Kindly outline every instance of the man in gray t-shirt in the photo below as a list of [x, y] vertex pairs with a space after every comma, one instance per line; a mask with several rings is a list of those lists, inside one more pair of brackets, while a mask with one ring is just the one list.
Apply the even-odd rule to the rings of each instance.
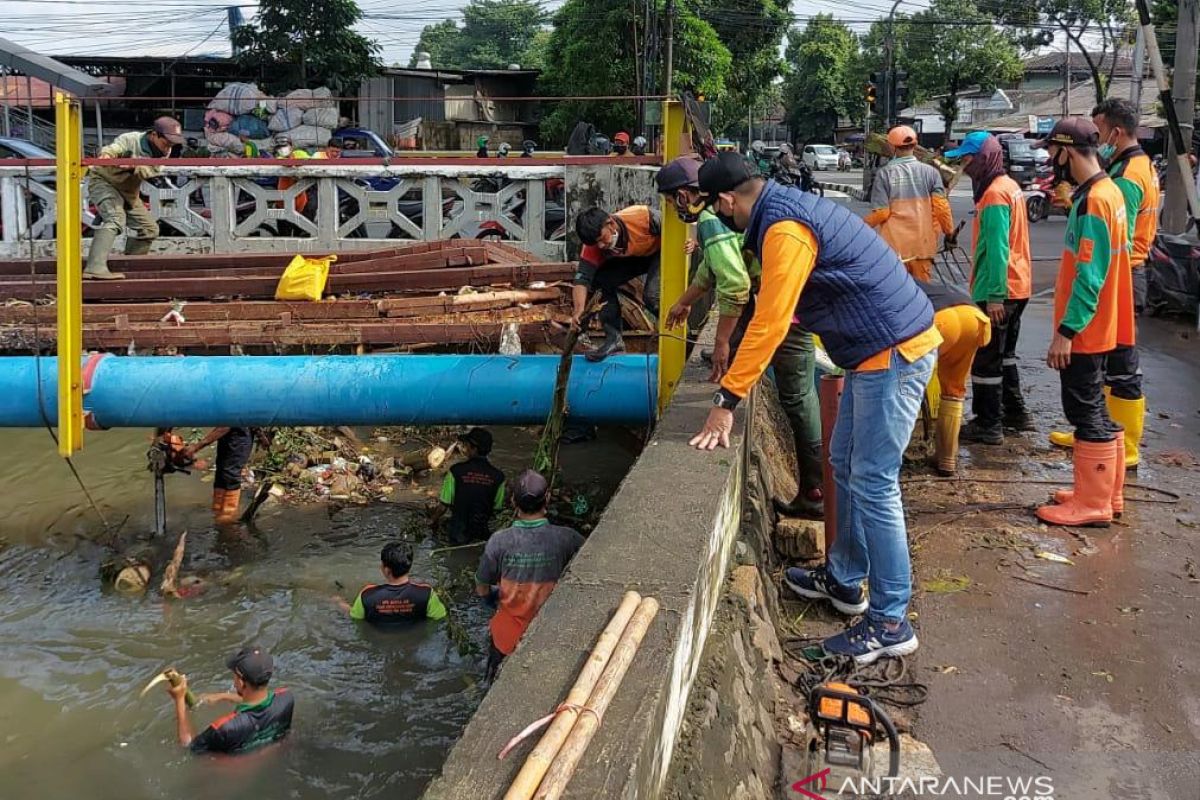
[[485, 547], [476, 576], [476, 593], [485, 597], [498, 590], [498, 609], [490, 623], [491, 643], [488, 664], [488, 679], [492, 679], [502, 660], [514, 650], [523, 633], [553, 590], [571, 559], [584, 543], [584, 537], [574, 529], [550, 524], [546, 516], [549, 486], [545, 478], [533, 470], [526, 470], [515, 481], [511, 494], [517, 509], [517, 517], [512, 526], [493, 533]]

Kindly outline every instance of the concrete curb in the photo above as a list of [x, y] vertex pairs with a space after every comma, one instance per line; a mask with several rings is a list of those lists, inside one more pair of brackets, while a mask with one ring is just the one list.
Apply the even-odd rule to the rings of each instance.
[[820, 184], [824, 189], [838, 191], [846, 194], [856, 200], [865, 202], [868, 196], [866, 191], [858, 187], [854, 187], [847, 184], [821, 182]]

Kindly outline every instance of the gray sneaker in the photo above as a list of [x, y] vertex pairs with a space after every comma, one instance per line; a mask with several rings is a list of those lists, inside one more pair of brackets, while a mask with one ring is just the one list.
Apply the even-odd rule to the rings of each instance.
[[125, 278], [125, 273], [113, 272], [106, 269], [93, 271], [85, 269], [82, 273], [83, 280], [120, 280]]

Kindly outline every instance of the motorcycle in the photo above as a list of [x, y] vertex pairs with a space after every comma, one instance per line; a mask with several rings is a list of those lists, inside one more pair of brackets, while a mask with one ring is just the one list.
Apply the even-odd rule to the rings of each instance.
[[786, 164], [777, 161], [773, 164], [771, 176], [777, 183], [787, 186], [796, 186], [806, 193], [812, 193], [824, 197], [824, 189], [814, 178], [811, 168], [802, 161]]
[[1047, 219], [1052, 214], [1066, 216], [1069, 212], [1069, 207], [1061, 205], [1055, 200], [1055, 183], [1052, 173], [1036, 177], [1023, 191], [1027, 209], [1027, 218], [1029, 222], [1033, 223]]

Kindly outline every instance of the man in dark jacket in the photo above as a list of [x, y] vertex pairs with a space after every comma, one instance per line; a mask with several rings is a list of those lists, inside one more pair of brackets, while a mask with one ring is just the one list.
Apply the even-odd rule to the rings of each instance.
[[[762, 275], [755, 313], [728, 372], [721, 381], [705, 426], [690, 442], [703, 450], [728, 445], [734, 409], [756, 384], [794, 321], [819, 336], [830, 358], [848, 373], [829, 452], [837, 489], [837, 536], [823, 568], [787, 570], [786, 583], [802, 597], [830, 600], [836, 609], [847, 615], [867, 614], [858, 625], [823, 642], [827, 653], [853, 656], [861, 664], [914, 652], [919, 643], [906, 615], [911, 592], [911, 570], [899, 479], [902, 457], [929, 381], [941, 339], [934, 324], [933, 306], [905, 270], [895, 252], [859, 218], [838, 204], [761, 178], [738, 154], [723, 153], [701, 166], [700, 185], [719, 217], [745, 234], [744, 246], [761, 259]], [[871, 586], [869, 603], [861, 585], [865, 578]]]

